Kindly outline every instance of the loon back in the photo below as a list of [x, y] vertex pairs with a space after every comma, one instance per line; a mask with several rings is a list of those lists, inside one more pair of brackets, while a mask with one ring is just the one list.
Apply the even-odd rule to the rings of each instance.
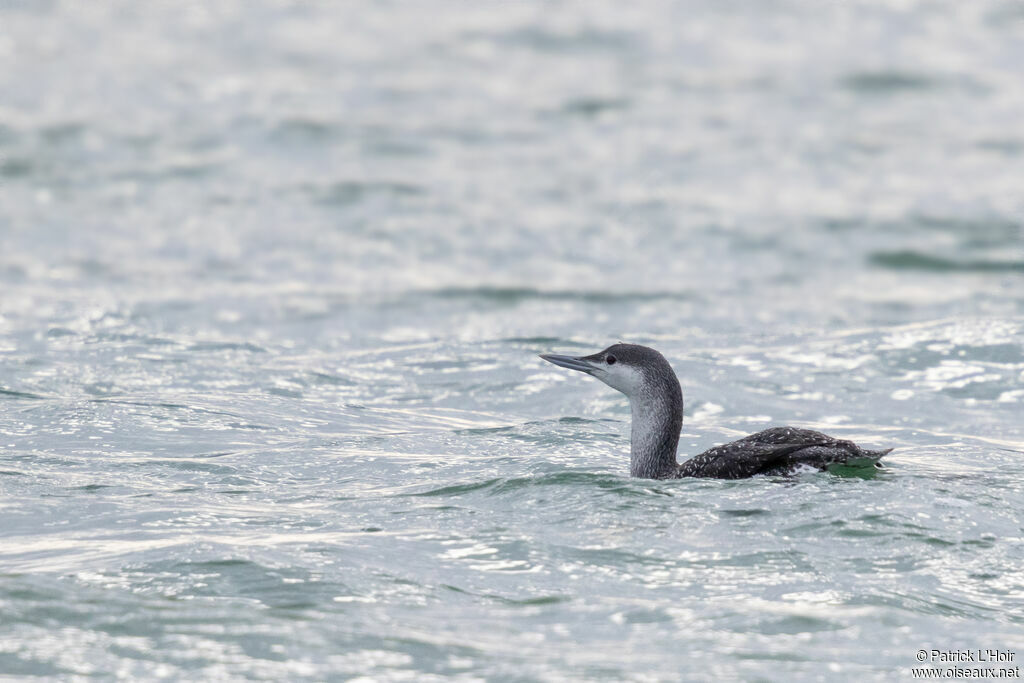
[[874, 451], [862, 449], [851, 441], [836, 439], [818, 431], [789, 427], [774, 427], [708, 450], [682, 463], [678, 468], [675, 477], [705, 477], [727, 479], [746, 478], [757, 474], [792, 475], [806, 468], [825, 470], [832, 466], [864, 467], [881, 466], [878, 460], [893, 449]]
[[878, 460], [893, 449], [874, 451], [862, 449], [852, 442], [835, 438], [816, 431], [789, 427], [774, 427], [708, 450], [680, 464], [676, 461], [676, 452], [683, 419], [683, 398], [678, 379], [664, 356], [654, 349], [640, 345], [619, 343], [589, 356], [541, 354], [541, 358], [557, 365], [589, 374], [626, 395], [631, 404], [631, 476], [658, 479], [693, 477], [736, 479], [762, 474], [788, 475], [807, 467], [823, 471], [831, 466], [869, 467], [878, 465]]

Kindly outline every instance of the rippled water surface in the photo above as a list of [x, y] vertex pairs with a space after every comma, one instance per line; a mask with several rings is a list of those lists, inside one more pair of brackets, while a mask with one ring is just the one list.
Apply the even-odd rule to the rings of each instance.
[[[477, 680], [909, 679], [920, 648], [1024, 651], [1024, 10], [1019, 2], [780, 2], [756, 3], [283, 3], [0, 2], [0, 676], [62, 678]], [[774, 424], [798, 424], [894, 451], [879, 472], [729, 482], [629, 480], [627, 401], [600, 383], [540, 362], [537, 352], [592, 352], [620, 339], [657, 346], [679, 372], [687, 401], [681, 451], [691, 453]]]

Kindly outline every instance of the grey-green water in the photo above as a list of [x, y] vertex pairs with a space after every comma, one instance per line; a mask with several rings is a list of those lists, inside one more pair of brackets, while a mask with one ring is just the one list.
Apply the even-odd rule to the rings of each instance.
[[[918, 649], [1002, 649], [1024, 658], [1024, 18], [1020, 2], [560, 3], [0, 3], [0, 677], [81, 678], [467, 680], [911, 680]], [[628, 405], [606, 386], [539, 361], [538, 351], [592, 352], [620, 338], [659, 347], [679, 372], [687, 401], [683, 454], [775, 424], [804, 425], [894, 451], [877, 476], [809, 475], [790, 480], [652, 482], [628, 479]]]

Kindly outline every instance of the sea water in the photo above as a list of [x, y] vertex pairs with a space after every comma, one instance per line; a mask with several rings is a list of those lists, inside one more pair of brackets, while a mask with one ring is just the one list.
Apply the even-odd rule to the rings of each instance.
[[[361, 3], [224, 2], [0, 2], [0, 678], [221, 680], [901, 680], [919, 666], [953, 666], [930, 652], [1011, 651], [1016, 666], [1024, 655], [1024, 15], [1020, 2]], [[619, 340], [656, 346], [676, 368], [687, 400], [680, 457], [776, 424], [817, 428], [872, 448], [894, 447], [884, 469], [733, 481], [629, 479], [629, 408], [624, 397], [590, 378], [543, 363], [538, 352], [591, 353]]]

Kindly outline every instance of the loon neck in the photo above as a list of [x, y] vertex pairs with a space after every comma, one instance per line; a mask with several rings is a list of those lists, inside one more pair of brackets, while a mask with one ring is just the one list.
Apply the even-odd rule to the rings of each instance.
[[647, 478], [663, 478], [678, 470], [676, 454], [683, 418], [683, 401], [681, 388], [674, 374], [670, 377], [659, 377], [657, 382], [646, 386], [638, 395], [630, 397], [632, 418], [631, 425], [631, 454], [630, 473], [632, 477]]

